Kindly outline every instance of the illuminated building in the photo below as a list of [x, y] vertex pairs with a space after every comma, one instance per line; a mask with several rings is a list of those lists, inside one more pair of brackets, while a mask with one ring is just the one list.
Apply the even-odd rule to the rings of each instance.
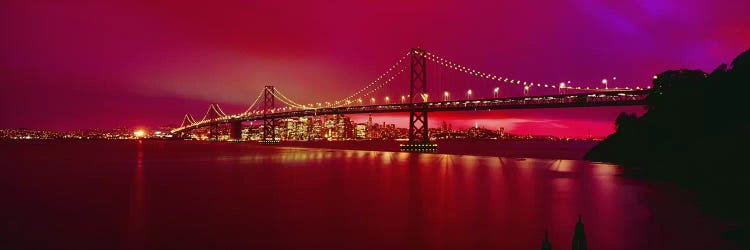
[[323, 137], [322, 131], [323, 133], [322, 120], [317, 116], [313, 116], [311, 122], [311, 130], [309, 134], [309, 140], [321, 140]]
[[355, 127], [355, 134], [357, 139], [366, 139], [367, 137], [367, 125], [364, 123], [357, 123]]
[[309, 140], [309, 119], [306, 117], [302, 117], [297, 121], [296, 132], [297, 135], [295, 139], [298, 140]]

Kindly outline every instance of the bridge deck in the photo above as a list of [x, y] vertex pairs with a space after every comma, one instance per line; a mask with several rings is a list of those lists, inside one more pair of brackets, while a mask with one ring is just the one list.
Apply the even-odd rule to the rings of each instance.
[[[288, 111], [267, 113], [266, 117], [276, 119], [321, 115], [342, 114], [377, 113], [389, 113], [408, 112], [413, 108], [421, 109], [426, 108], [428, 112], [447, 111], [491, 110], [514, 109], [555, 108], [610, 106], [623, 106], [644, 105], [648, 90], [638, 90], [636, 91], [612, 91], [608, 92], [573, 94], [538, 96], [468, 100], [444, 101], [416, 103], [412, 104], [406, 103], [338, 107], [332, 108], [310, 109], [292, 109]], [[216, 119], [199, 122], [172, 130], [172, 134], [197, 128], [240, 121], [254, 121], [263, 119], [263, 114], [252, 113], [250, 114], [242, 114], [230, 115]]]

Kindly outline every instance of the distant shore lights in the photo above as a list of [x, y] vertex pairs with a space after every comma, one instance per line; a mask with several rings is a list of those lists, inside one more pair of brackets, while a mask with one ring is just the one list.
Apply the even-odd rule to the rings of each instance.
[[564, 94], [565, 91], [563, 90], [566, 88], [566, 84], [563, 82], [562, 81], [559, 85], [559, 92], [560, 94]]

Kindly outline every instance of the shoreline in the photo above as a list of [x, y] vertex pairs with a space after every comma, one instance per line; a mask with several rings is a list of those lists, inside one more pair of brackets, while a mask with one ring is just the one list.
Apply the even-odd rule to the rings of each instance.
[[[520, 158], [583, 160], [584, 155], [599, 142], [597, 141], [586, 141], [582, 140], [570, 141], [538, 141], [474, 140], [442, 140], [433, 142], [439, 145], [437, 151], [414, 151], [420, 153], [483, 156]], [[277, 147], [333, 149], [378, 151], [393, 152], [409, 152], [400, 150], [399, 145], [405, 143], [401, 141], [282, 141], [277, 144], [271, 145]], [[247, 143], [258, 143], [256, 142], [244, 142]]]
[[[215, 143], [244, 144], [268, 147], [307, 148], [341, 150], [358, 150], [392, 152], [409, 152], [433, 154], [442, 154], [521, 158], [552, 159], [579, 160], [591, 161], [582, 157], [600, 141], [590, 140], [560, 140], [556, 141], [538, 140], [492, 140], [472, 139], [438, 140], [433, 142], [439, 145], [437, 151], [401, 151], [398, 145], [406, 143], [403, 141], [387, 140], [337, 141], [282, 141], [276, 144], [262, 145], [255, 141], [230, 142], [226, 141], [213, 142], [207, 141], [185, 140], [141, 139], [145, 141], [180, 142], [187, 143]], [[140, 141], [133, 139], [112, 140], [104, 139], [61, 139], [35, 140], [0, 140], [7, 142], [67, 142], [94, 141], [98, 142], [113, 141], [125, 142], [130, 141]]]

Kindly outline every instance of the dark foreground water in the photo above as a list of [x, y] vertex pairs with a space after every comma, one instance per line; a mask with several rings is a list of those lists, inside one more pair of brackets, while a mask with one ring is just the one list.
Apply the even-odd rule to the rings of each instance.
[[404, 249], [539, 249], [546, 229], [554, 249], [570, 249], [577, 214], [582, 214], [590, 249], [734, 249], [719, 237], [725, 226], [702, 214], [692, 203], [690, 195], [668, 184], [614, 176], [619, 172], [617, 166], [570, 160], [517, 158], [320, 149], [288, 148], [243, 144], [166, 141], [55, 141], [0, 142], [0, 248], [5, 249]]

